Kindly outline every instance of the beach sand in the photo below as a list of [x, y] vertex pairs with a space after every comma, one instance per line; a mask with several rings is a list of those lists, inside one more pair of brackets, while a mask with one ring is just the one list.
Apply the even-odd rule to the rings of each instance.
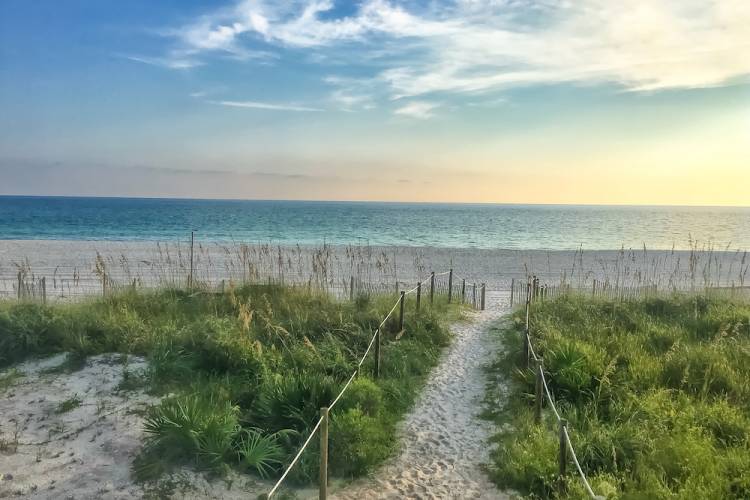
[[[738, 285], [750, 282], [748, 257], [745, 252], [704, 249], [699, 251], [643, 250], [551, 251], [456, 248], [340, 246], [276, 246], [269, 244], [230, 244], [196, 242], [194, 250], [193, 279], [197, 283], [219, 286], [222, 280], [239, 282], [246, 280], [321, 284], [332, 290], [347, 290], [352, 276], [359, 282], [378, 283], [395, 289], [409, 287], [433, 271], [439, 272], [454, 268], [455, 284], [464, 278], [468, 284], [485, 282], [489, 291], [509, 290], [512, 280], [524, 280], [527, 275], [536, 275], [545, 283], [555, 284], [563, 280], [576, 287], [589, 288], [595, 279], [625, 286], [656, 284], [662, 289], [709, 285]], [[102, 293], [102, 272], [107, 276], [107, 286], [152, 286], [168, 284], [185, 287], [190, 273], [190, 248], [184, 244], [145, 242], [22, 240], [0, 240], [0, 295], [12, 296], [17, 293], [17, 275], [20, 269], [37, 278], [46, 277], [47, 295], [52, 298]]]

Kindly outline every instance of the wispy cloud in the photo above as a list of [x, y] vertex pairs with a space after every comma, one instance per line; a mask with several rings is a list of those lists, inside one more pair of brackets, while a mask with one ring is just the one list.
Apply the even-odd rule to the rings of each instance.
[[129, 60], [140, 63], [172, 69], [184, 70], [187, 69], [202, 65], [201, 62], [193, 59], [182, 57], [152, 57], [128, 55], [129, 56], [122, 56]]
[[232, 107], [281, 111], [304, 112], [316, 112], [323, 111], [322, 109], [288, 103], [269, 103], [253, 101], [208, 101], [213, 104]]
[[[607, 0], [581, 0], [574, 2], [552, 2], [545, 0], [479, 2], [475, 0], [460, 0], [444, 5], [382, 0], [364, 0], [352, 15], [338, 15], [332, 0], [281, 2], [245, 0], [231, 7], [210, 14], [193, 23], [170, 32], [191, 55], [213, 51], [242, 54], [251, 41], [290, 50], [316, 49], [319, 58], [356, 45], [363, 55], [376, 54], [389, 42], [398, 42], [399, 56], [372, 66], [369, 78], [389, 91], [391, 99], [441, 92], [459, 94], [493, 91], [515, 86], [564, 83], [611, 83], [633, 91], [706, 87], [726, 84], [750, 73], [750, 58], [743, 56], [750, 51], [750, 2], [743, 0], [632, 0], [624, 3]], [[346, 101], [348, 94], [341, 92], [339, 100]]]
[[431, 118], [434, 114], [433, 113], [434, 109], [440, 105], [434, 102], [418, 101], [412, 101], [405, 105], [398, 108], [394, 111], [395, 114], [412, 118], [423, 119]]

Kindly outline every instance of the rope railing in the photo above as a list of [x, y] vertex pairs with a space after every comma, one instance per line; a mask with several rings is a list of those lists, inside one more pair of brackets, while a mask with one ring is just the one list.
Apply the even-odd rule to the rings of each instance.
[[289, 473], [297, 462], [319, 428], [324, 418], [322, 415], [318, 420], [310, 434], [290, 464], [279, 479], [274, 485], [269, 492], [266, 497], [270, 499], [280, 486]]
[[594, 492], [587, 479], [582, 469], [572, 444], [568, 431], [567, 426], [562, 427], [565, 439], [573, 461], [581, 478], [585, 488], [590, 497], [594, 499], [598, 499], [603, 497], [597, 496]]
[[[293, 459], [286, 468], [278, 480], [269, 491], [265, 498], [269, 499], [276, 493], [283, 482], [297, 463], [304, 451], [309, 445], [314, 435], [323, 427], [324, 431], [321, 437], [321, 464], [320, 497], [325, 498], [327, 487], [327, 477], [325, 471], [327, 471], [327, 424], [330, 412], [341, 399], [360, 371], [368, 355], [374, 346], [376, 347], [375, 374], [377, 379], [380, 372], [380, 341], [382, 330], [386, 323], [393, 315], [396, 310], [400, 308], [399, 327], [403, 328], [404, 301], [405, 296], [417, 293], [418, 301], [421, 286], [427, 283], [431, 283], [430, 295], [434, 292], [434, 276], [452, 275], [452, 270], [438, 274], [433, 273], [410, 290], [401, 292], [398, 299], [375, 330], [364, 353], [359, 360], [356, 368], [341, 390], [328, 407], [322, 408], [320, 417], [307, 438]], [[419, 310], [419, 300], [416, 308]]]
[[[541, 418], [541, 396], [547, 400], [549, 408], [551, 409], [560, 428], [559, 459], [559, 486], [562, 490], [565, 486], [564, 480], [567, 462], [567, 453], [568, 451], [586, 490], [591, 499], [598, 500], [605, 498], [595, 494], [580, 464], [569, 434], [567, 421], [561, 415], [557, 408], [546, 378], [541, 357], [535, 351], [530, 335], [530, 316], [531, 304], [535, 297], [534, 290], [538, 288], [538, 280], [534, 278], [535, 283], [529, 282], [526, 291], [524, 345], [526, 353], [526, 364], [530, 358], [536, 363], [537, 388], [536, 401], [536, 411], [535, 416], [538, 423]], [[539, 388], [543, 394], [539, 394]]]

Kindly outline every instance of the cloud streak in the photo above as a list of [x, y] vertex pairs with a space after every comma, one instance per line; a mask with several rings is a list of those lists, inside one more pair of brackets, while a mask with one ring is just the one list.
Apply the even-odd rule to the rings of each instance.
[[433, 112], [439, 105], [436, 103], [424, 101], [413, 101], [398, 108], [394, 112], [395, 114], [412, 118], [421, 119], [427, 119], [434, 116]]
[[[283, 51], [311, 51], [322, 61], [352, 49], [361, 54], [360, 65], [376, 60], [365, 79], [393, 100], [439, 93], [462, 95], [496, 91], [519, 86], [558, 84], [612, 84], [636, 92], [721, 86], [750, 75], [750, 37], [750, 3], [745, 0], [632, 0], [624, 3], [607, 0], [579, 0], [575, 2], [553, 2], [546, 0], [479, 2], [475, 0], [457, 0], [444, 6], [418, 7], [412, 1], [364, 0], [352, 14], [340, 15], [331, 0], [280, 2], [245, 0], [232, 6], [209, 14], [191, 24], [167, 31], [180, 44], [173, 52], [182, 56], [164, 65], [179, 69], [188, 64], [186, 59], [219, 51], [241, 58], [269, 52], [257, 52], [258, 43]], [[330, 96], [349, 111], [369, 99], [339, 86]], [[396, 113], [419, 116], [419, 106], [405, 105]], [[382, 57], [385, 46], [398, 48], [393, 57]]]
[[212, 104], [231, 107], [254, 109], [280, 111], [303, 112], [319, 112], [324, 110], [318, 108], [303, 106], [292, 104], [285, 104], [271, 103], [252, 101], [207, 101]]

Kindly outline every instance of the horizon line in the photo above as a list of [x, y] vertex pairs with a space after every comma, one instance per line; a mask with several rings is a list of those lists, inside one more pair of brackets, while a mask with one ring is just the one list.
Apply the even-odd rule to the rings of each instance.
[[614, 203], [610, 204], [596, 203], [542, 203], [520, 202], [474, 202], [452, 201], [412, 201], [370, 200], [334, 199], [327, 200], [315, 199], [265, 198], [206, 198], [178, 197], [139, 196], [74, 195], [50, 195], [6, 194], [0, 193], [0, 198], [53, 198], [76, 199], [107, 199], [118, 200], [201, 201], [261, 202], [291, 202], [314, 203], [401, 204], [428, 205], [476, 205], [499, 206], [528, 206], [551, 207], [612, 207], [675, 208], [725, 208], [750, 209], [750, 205], [724, 205], [708, 204], [702, 205], [646, 203], [642, 204]]

